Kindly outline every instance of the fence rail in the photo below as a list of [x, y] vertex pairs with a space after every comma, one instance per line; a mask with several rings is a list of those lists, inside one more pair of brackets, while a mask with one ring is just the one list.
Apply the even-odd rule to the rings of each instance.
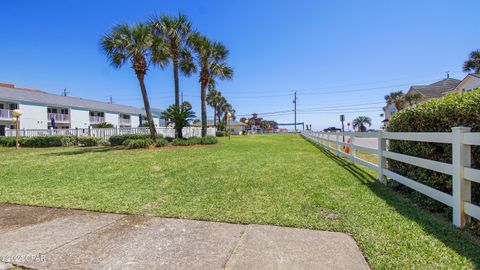
[[[40, 136], [63, 135], [86, 136], [90, 136], [99, 137], [107, 140], [113, 135], [136, 134], [145, 134], [150, 132], [149, 128], [143, 127], [136, 128], [101, 128], [69, 129], [19, 129], [19, 135], [23, 137], [36, 137]], [[183, 136], [187, 138], [192, 137], [201, 137], [201, 128], [195, 127], [185, 127], [182, 131]], [[165, 137], [175, 137], [175, 131], [173, 127], [156, 127], [157, 133], [162, 135]], [[215, 128], [207, 128], [207, 135], [211, 136], [215, 136], [216, 130]], [[16, 136], [16, 130], [6, 130], [5, 136]]]
[[[302, 135], [308, 140], [342, 156], [378, 172], [379, 179], [382, 183], [386, 183], [387, 178], [402, 184], [453, 208], [453, 224], [458, 227], [463, 227], [469, 216], [480, 220], [480, 206], [471, 203], [471, 182], [480, 183], [480, 171], [471, 167], [471, 145], [480, 145], [480, 133], [472, 133], [468, 127], [454, 127], [451, 132], [440, 133], [388, 132], [370, 132], [366, 133], [356, 132], [327, 132], [303, 131]], [[417, 157], [389, 151], [387, 145], [388, 140], [396, 140], [426, 142], [452, 144], [452, 163], [446, 163]], [[386, 160], [387, 158], [420, 167], [452, 176], [452, 194], [446, 193], [389, 170]], [[377, 148], [371, 148], [355, 144], [355, 138], [377, 138]], [[378, 160], [376, 164], [361, 159], [356, 156], [357, 150], [378, 155]], [[349, 153], [343, 151], [342, 146], [349, 147]], [[344, 143], [345, 136], [349, 139]]]

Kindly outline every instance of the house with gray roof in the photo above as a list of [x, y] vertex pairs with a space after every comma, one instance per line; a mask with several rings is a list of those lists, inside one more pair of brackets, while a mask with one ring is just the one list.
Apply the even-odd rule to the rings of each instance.
[[453, 91], [454, 92], [459, 93], [468, 92], [478, 88], [479, 90], [480, 88], [480, 74], [478, 73], [471, 73], [466, 76], [457, 86]]
[[429, 99], [442, 97], [451, 92], [459, 85], [461, 81], [457, 79], [447, 78], [440, 81], [427, 85], [412, 85], [406, 95], [416, 93], [420, 94], [422, 97], [420, 101], [424, 101]]
[[[0, 84], [0, 135], [5, 134], [5, 130], [9, 128], [13, 128], [12, 116], [12, 110], [19, 109], [23, 112], [19, 122], [21, 129], [37, 129], [78, 128], [83, 129], [95, 124], [104, 123], [109, 123], [117, 127], [140, 127], [146, 118], [145, 110], [131, 106], [103, 102], [87, 99], [58, 95], [53, 94], [39, 90], [24, 88], [18, 88], [11, 84]], [[160, 115], [157, 111], [154, 113], [154, 119], [155, 125], [160, 126]]]

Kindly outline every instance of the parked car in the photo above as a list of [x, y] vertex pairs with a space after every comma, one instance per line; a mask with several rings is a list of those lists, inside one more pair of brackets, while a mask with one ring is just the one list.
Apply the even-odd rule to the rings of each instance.
[[341, 129], [339, 128], [334, 127], [331, 127], [324, 129], [324, 132], [334, 132], [341, 131]]

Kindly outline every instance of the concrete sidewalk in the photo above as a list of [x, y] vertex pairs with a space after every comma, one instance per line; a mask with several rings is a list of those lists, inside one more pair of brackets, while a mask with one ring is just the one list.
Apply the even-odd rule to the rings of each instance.
[[370, 269], [353, 238], [343, 233], [329, 232], [261, 225], [245, 225], [188, 220], [102, 213], [76, 210], [60, 209], [2, 204], [0, 208], [0, 261], [36, 269]]

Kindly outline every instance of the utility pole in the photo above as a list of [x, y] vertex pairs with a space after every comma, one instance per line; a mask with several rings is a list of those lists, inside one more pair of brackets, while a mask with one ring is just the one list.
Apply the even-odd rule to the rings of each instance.
[[295, 90], [294, 95], [294, 101], [293, 99], [294, 107], [294, 118], [295, 132], [297, 132], [297, 94]]
[[67, 96], [69, 92], [68, 93], [67, 88], [64, 88], [63, 92], [63, 96]]
[[113, 98], [114, 97], [110, 96], [109, 101], [110, 104], [113, 104]]
[[183, 96], [183, 90], [181, 93], [181, 104], [182, 104], [184, 99]]

